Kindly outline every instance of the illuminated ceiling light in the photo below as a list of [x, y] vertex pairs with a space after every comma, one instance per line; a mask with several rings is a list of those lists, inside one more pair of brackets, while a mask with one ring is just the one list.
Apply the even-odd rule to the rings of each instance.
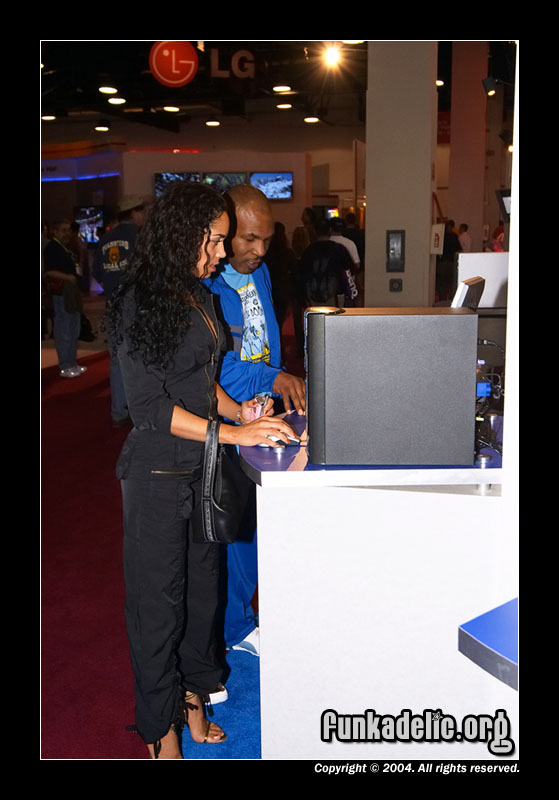
[[173, 112], [175, 113], [180, 111], [180, 108], [175, 106], [164, 106], [163, 109], [164, 110], [168, 112]]
[[279, 93], [290, 92], [292, 88], [288, 85], [278, 85], [273, 87], [273, 91]]
[[292, 108], [292, 104], [288, 103], [282, 103], [276, 105], [276, 108], [281, 109], [290, 109]]
[[108, 102], [114, 105], [118, 105], [123, 104], [127, 101], [123, 98], [119, 97], [109, 97]]
[[441, 87], [439, 86], [444, 86], [444, 81], [440, 79], [437, 79], [435, 83], [436, 83], [436, 86]]
[[365, 40], [342, 40], [342, 43], [345, 44], [350, 45], [359, 44], [363, 44]]
[[221, 122], [215, 119], [209, 119], [211, 120], [207, 120], [205, 124], [209, 127], [216, 127], [220, 126]]
[[107, 86], [100, 86], [98, 90], [102, 93], [107, 94], [115, 94], [117, 93], [117, 89], [113, 87]]
[[304, 118], [305, 123], [310, 123], [308, 124], [317, 123], [321, 120], [318, 117], [314, 116], [308, 116]]
[[328, 46], [324, 52], [324, 61], [328, 67], [334, 67], [339, 63], [341, 58], [341, 54], [339, 48], [335, 46]]
[[42, 115], [41, 118], [44, 121], [51, 121], [56, 119], [57, 118], [53, 115], [45, 114], [47, 115]]
[[491, 96], [495, 95], [497, 86], [497, 80], [491, 77], [489, 77], [482, 80], [482, 83], [487, 95]]
[[105, 132], [110, 130], [110, 123], [109, 121], [104, 119], [100, 119], [95, 128], [96, 131]]

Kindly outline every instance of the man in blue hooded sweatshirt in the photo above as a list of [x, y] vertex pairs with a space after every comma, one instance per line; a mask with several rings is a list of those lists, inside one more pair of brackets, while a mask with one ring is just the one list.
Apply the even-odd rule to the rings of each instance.
[[[238, 403], [256, 396], [281, 396], [286, 413], [305, 414], [305, 381], [286, 372], [281, 368], [281, 352], [280, 333], [273, 306], [270, 275], [264, 259], [274, 232], [274, 221], [269, 201], [261, 191], [252, 186], [238, 185], [229, 190], [226, 195], [230, 206], [229, 257], [220, 272], [205, 282], [213, 293], [219, 296], [221, 308], [230, 336], [230, 349], [225, 356], [220, 375], [220, 384]], [[259, 633], [251, 603], [257, 584], [257, 560], [256, 537], [255, 533], [250, 542], [242, 539], [227, 547], [228, 596], [225, 617], [225, 639], [227, 647], [245, 650], [259, 656]]]

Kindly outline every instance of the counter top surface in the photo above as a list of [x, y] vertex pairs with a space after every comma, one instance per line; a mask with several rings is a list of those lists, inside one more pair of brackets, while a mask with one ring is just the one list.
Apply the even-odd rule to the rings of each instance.
[[317, 465], [309, 463], [306, 445], [307, 437], [306, 418], [293, 413], [284, 417], [301, 438], [301, 445], [290, 445], [280, 449], [272, 447], [240, 447], [242, 469], [260, 486], [377, 486], [381, 487], [398, 486], [475, 486], [502, 483], [501, 457], [490, 448], [483, 448], [482, 453], [491, 457], [486, 466], [401, 466]]

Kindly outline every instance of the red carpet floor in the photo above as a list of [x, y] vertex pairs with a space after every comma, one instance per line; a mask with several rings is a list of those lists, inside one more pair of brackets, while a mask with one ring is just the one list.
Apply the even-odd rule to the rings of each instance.
[[[78, 379], [60, 379], [57, 367], [42, 369], [42, 511], [41, 740], [41, 759], [146, 759], [147, 750], [137, 735], [124, 730], [126, 725], [134, 722], [133, 685], [124, 620], [124, 593], [121, 556], [122, 538], [120, 488], [114, 474], [116, 459], [129, 429], [115, 430], [111, 427], [108, 354], [102, 352], [80, 360], [89, 369]], [[289, 371], [302, 375], [302, 360], [294, 346], [291, 317], [284, 327], [284, 351]]]
[[122, 541], [120, 487], [114, 475], [115, 462], [128, 430], [111, 428], [107, 354], [100, 354], [81, 360], [89, 368], [81, 378], [68, 380], [58, 377], [58, 368], [43, 369], [42, 425], [42, 759], [145, 759], [145, 748], [137, 735], [125, 731], [125, 726], [134, 722], [132, 680], [124, 622], [124, 599], [121, 559]]

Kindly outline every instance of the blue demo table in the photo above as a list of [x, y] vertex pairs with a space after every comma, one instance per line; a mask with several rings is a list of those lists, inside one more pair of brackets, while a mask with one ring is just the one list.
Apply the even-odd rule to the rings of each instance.
[[459, 650], [466, 656], [485, 670], [513, 688], [518, 689], [518, 599], [516, 598], [461, 625], [459, 629]]

